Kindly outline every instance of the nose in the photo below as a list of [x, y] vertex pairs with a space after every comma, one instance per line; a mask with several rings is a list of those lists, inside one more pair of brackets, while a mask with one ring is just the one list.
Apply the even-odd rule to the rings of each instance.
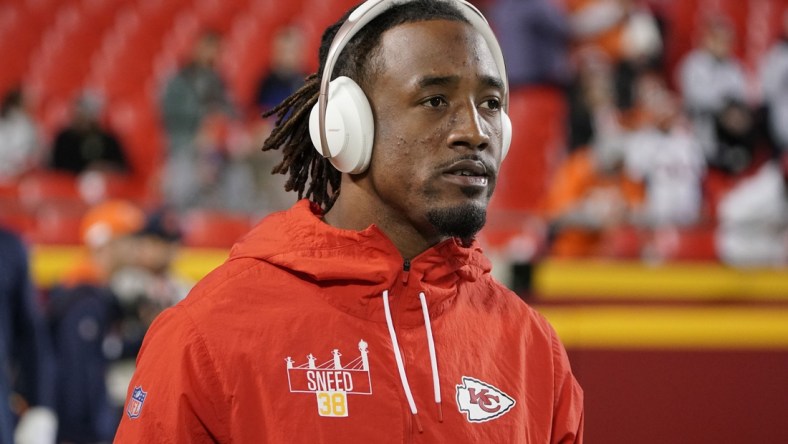
[[477, 108], [472, 103], [459, 108], [451, 118], [451, 126], [448, 141], [449, 146], [453, 148], [464, 148], [472, 150], [484, 150], [488, 148], [490, 143], [490, 137], [488, 133], [489, 128], [485, 123]]

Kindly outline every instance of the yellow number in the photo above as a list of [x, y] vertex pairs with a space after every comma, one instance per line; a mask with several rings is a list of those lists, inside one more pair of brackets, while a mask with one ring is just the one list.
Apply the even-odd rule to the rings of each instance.
[[339, 417], [347, 417], [348, 415], [346, 400], [346, 393], [342, 392], [317, 392], [318, 409], [320, 416]]
[[346, 396], [344, 392], [337, 392], [332, 394], [331, 401], [332, 399], [333, 412], [334, 416], [347, 416], [346, 401]]
[[319, 414], [322, 416], [331, 416], [332, 411], [331, 404], [331, 399], [328, 393], [324, 392], [318, 392], [317, 395]]

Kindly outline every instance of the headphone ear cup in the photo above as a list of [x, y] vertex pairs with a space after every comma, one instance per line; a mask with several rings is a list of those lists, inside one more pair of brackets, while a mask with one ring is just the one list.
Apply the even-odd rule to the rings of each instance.
[[508, 115], [504, 112], [501, 113], [502, 127], [502, 148], [501, 161], [503, 161], [508, 153], [512, 140], [512, 124], [511, 120]]
[[[326, 136], [332, 165], [341, 172], [353, 174], [363, 173], [367, 168], [371, 157], [374, 135], [374, 122], [370, 104], [360, 86], [348, 77], [341, 76], [330, 82], [328, 102], [325, 122]], [[319, 105], [315, 104], [311, 111], [309, 125], [310, 137], [315, 148], [322, 156], [319, 125]]]

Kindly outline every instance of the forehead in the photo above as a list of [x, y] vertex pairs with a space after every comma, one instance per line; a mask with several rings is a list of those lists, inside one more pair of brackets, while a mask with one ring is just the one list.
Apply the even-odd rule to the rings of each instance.
[[457, 21], [443, 20], [431, 20], [401, 24], [385, 32], [382, 36], [379, 51], [381, 57], [380, 64], [384, 72], [391, 72], [397, 75], [425, 75], [450, 74], [454, 75], [466, 72], [472, 72], [481, 77], [501, 78], [494, 59], [482, 35], [469, 24]]

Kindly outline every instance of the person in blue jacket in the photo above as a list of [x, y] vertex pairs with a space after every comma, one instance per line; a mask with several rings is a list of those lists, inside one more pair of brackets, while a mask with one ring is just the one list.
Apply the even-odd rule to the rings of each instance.
[[54, 413], [54, 362], [43, 314], [36, 297], [37, 293], [30, 278], [28, 256], [25, 246], [18, 236], [0, 227], [0, 430], [0, 444], [54, 443], [57, 425], [57, 419]]

